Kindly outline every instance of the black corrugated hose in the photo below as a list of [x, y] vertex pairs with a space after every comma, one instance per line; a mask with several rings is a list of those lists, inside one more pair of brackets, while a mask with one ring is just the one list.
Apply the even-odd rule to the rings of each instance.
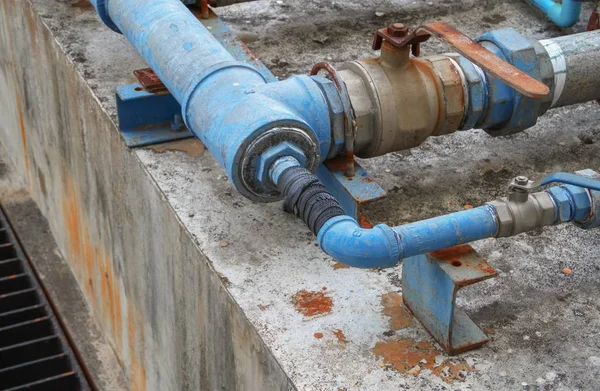
[[315, 175], [303, 167], [290, 167], [283, 171], [278, 180], [277, 187], [284, 197], [284, 210], [289, 213], [293, 213], [303, 221], [316, 236], [324, 224], [331, 218], [345, 214], [340, 204]]

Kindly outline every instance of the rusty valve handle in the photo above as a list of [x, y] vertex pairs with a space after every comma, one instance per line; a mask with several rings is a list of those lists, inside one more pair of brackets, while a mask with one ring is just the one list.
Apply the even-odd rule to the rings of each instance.
[[549, 87], [508, 63], [497, 56], [453, 27], [441, 21], [437, 21], [417, 28], [416, 32], [424, 30], [433, 34], [443, 41], [452, 46], [457, 52], [489, 73], [527, 97], [539, 99], [547, 96], [550, 92]]
[[373, 50], [380, 50], [384, 40], [394, 47], [399, 49], [410, 46], [412, 54], [417, 58], [420, 54], [420, 44], [428, 40], [432, 35], [425, 31], [412, 30], [402, 23], [394, 23], [387, 27], [379, 30], [375, 34], [373, 44], [372, 46]]

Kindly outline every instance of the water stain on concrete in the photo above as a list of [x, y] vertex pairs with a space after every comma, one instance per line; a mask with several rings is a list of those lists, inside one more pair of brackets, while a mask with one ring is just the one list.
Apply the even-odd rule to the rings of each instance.
[[333, 304], [332, 298], [321, 292], [301, 290], [292, 297], [292, 301], [297, 311], [307, 317], [329, 314], [332, 310]]

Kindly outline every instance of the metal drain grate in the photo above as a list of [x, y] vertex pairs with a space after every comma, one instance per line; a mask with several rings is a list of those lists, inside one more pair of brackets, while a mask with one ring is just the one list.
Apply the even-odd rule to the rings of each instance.
[[0, 390], [5, 391], [26, 390], [30, 391], [51, 390], [91, 390], [58, 322], [9, 224], [3, 211], [0, 208]]

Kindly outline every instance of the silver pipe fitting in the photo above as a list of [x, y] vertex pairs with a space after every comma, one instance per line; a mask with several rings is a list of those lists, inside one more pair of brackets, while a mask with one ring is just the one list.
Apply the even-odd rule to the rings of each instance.
[[508, 237], [512, 236], [546, 226], [555, 224], [556, 218], [556, 207], [551, 196], [546, 192], [527, 193], [527, 191], [517, 190], [512, 190], [509, 196], [487, 203], [496, 210], [499, 229], [496, 237]]

